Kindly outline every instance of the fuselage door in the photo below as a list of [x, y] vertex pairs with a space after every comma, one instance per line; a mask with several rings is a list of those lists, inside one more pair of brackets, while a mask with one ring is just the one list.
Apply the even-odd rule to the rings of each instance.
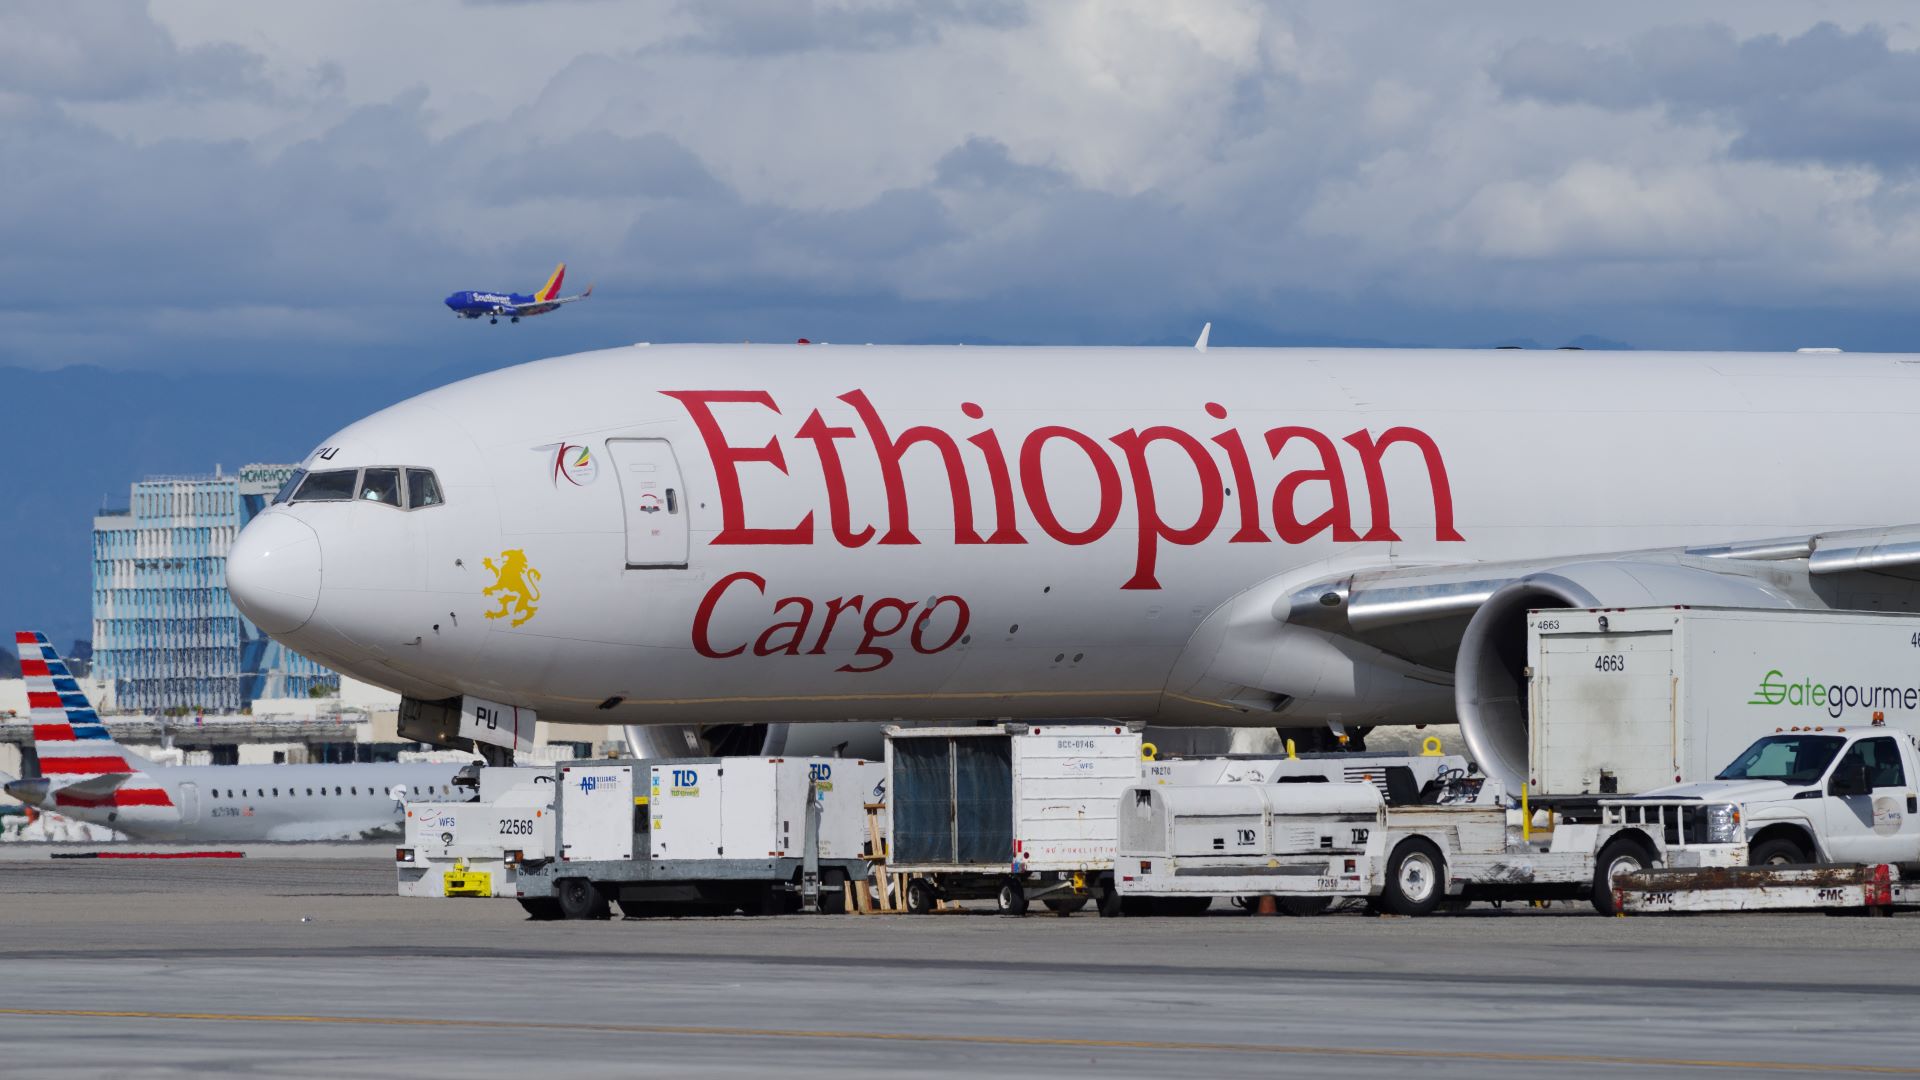
[[684, 568], [688, 565], [689, 535], [687, 503], [678, 465], [670, 443], [663, 439], [610, 439], [606, 445], [618, 475], [626, 522], [626, 565], [628, 569]]
[[191, 825], [197, 822], [200, 814], [199, 789], [196, 782], [183, 782], [178, 786], [180, 821], [182, 825]]

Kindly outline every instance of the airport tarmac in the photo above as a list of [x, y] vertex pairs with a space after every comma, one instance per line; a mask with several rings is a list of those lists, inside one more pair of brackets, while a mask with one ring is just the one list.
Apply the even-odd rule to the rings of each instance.
[[388, 848], [363, 857], [134, 862], [11, 859], [0, 863], [0, 1071], [22, 1075], [157, 1076], [189, 1074], [423, 1076], [564, 1072], [567, 1076], [961, 1075], [1450, 1077], [1920, 1074], [1920, 1037], [1910, 1018], [1919, 998], [1920, 916], [1873, 920], [1794, 916], [1603, 919], [1580, 907], [1471, 912], [1416, 921], [1337, 914], [1316, 919], [1252, 918], [1227, 908], [1194, 919], [1004, 918], [992, 913], [529, 923], [511, 901], [398, 899]]

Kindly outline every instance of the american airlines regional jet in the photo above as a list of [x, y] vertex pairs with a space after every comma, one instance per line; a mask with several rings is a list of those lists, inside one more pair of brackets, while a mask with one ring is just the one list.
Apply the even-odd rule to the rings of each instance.
[[886, 718], [1101, 716], [1177, 724], [1333, 729], [1457, 720], [1489, 774], [1515, 780], [1525, 772], [1524, 618], [1528, 609], [1666, 604], [1914, 609], [1920, 586], [1919, 491], [1902, 479], [1920, 447], [1920, 356], [1203, 348], [772, 346], [638, 346], [546, 360], [471, 378], [384, 409], [329, 438], [233, 546], [227, 582], [243, 612], [289, 648], [405, 695], [415, 717], [461, 716], [462, 730], [528, 709], [547, 719], [634, 726], [667, 755], [775, 741], [784, 722]]
[[118, 830], [135, 840], [204, 842], [364, 840], [400, 834], [405, 799], [426, 796], [453, 797], [451, 782], [460, 765], [383, 763], [316, 765], [157, 766], [115, 742], [45, 636], [34, 631], [15, 634], [22, 672], [27, 685], [35, 749], [42, 776], [28, 779], [5, 779], [4, 792], [26, 804]]

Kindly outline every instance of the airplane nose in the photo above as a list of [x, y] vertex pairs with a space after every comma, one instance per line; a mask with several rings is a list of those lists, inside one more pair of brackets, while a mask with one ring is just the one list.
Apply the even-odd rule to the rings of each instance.
[[310, 526], [287, 513], [263, 513], [244, 528], [229, 551], [226, 570], [228, 591], [240, 612], [267, 634], [287, 634], [305, 625], [316, 609], [322, 574], [321, 550], [318, 536]]

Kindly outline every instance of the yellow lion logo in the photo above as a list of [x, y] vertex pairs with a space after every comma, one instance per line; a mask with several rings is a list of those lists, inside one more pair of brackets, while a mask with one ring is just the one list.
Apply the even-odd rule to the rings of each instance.
[[492, 596], [499, 593], [499, 609], [485, 613], [487, 619], [492, 620], [514, 615], [510, 627], [522, 625], [536, 614], [540, 593], [538, 583], [541, 578], [540, 572], [529, 565], [524, 551], [520, 549], [509, 549], [501, 552], [501, 561], [497, 564], [493, 558], [483, 559], [484, 564], [495, 576], [495, 583], [483, 590], [483, 595]]

